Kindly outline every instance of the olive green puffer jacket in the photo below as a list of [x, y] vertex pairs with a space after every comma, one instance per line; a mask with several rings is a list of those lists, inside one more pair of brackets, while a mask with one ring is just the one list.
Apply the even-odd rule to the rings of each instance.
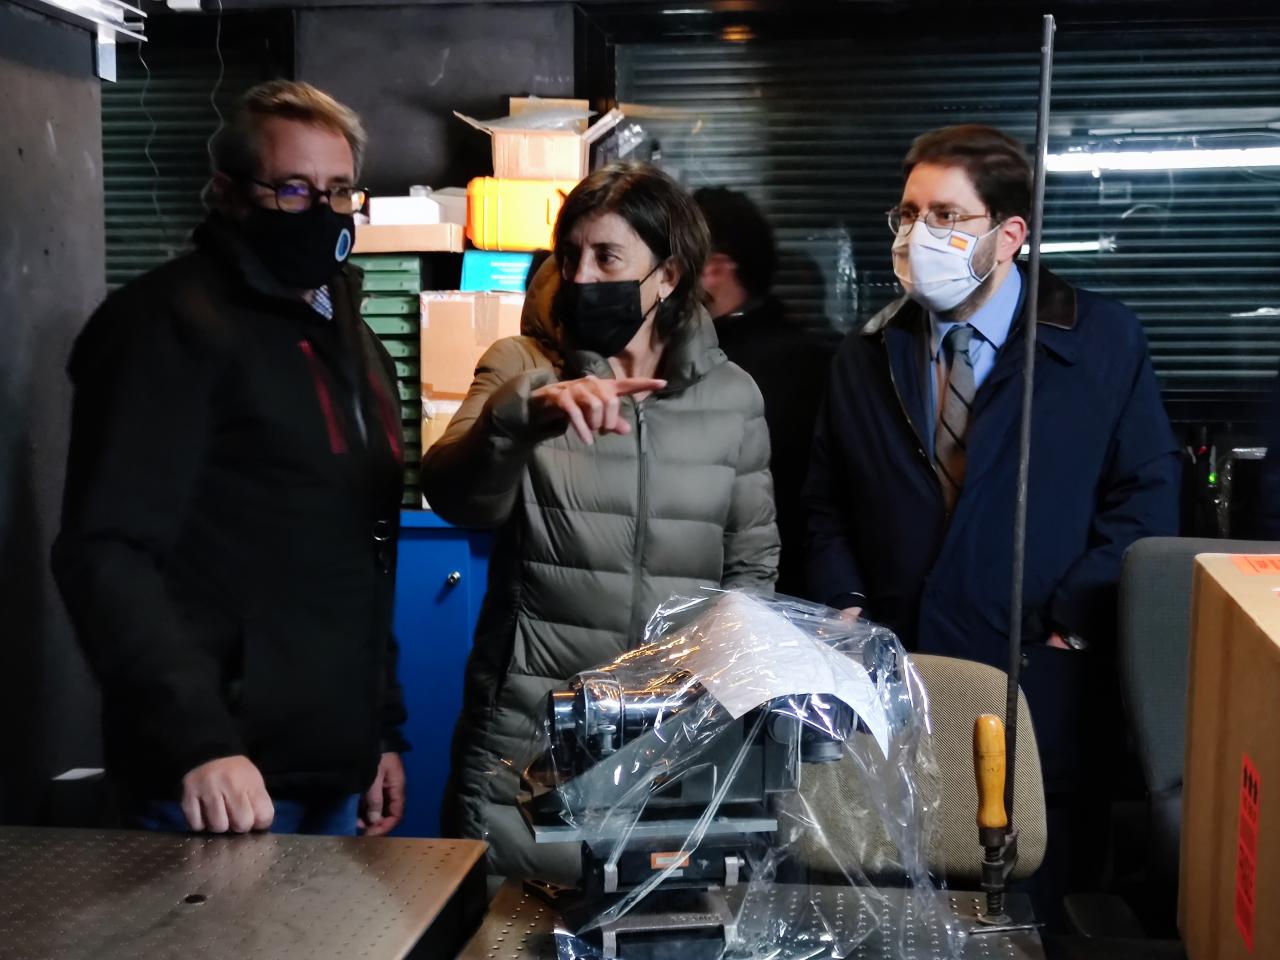
[[614, 375], [599, 355], [564, 351], [562, 329], [552, 320], [550, 305], [558, 280], [551, 261], [537, 276], [527, 299], [522, 325], [525, 335], [497, 342], [482, 358], [468, 396], [443, 437], [425, 454], [421, 481], [432, 508], [455, 525], [497, 529], [488, 588], [466, 674], [463, 712], [454, 736], [452, 774], [445, 802], [446, 833], [489, 840], [492, 872], [572, 882], [578, 873], [579, 853], [576, 845], [535, 846], [514, 804], [520, 770], [538, 748], [546, 694], [575, 673], [607, 662], [638, 643], [651, 612], [667, 597], [706, 585], [772, 590], [779, 553], [763, 402], [754, 381], [719, 350], [713, 326], [704, 311], [666, 346], [660, 375], [669, 386], [639, 403], [622, 401], [632, 434], [600, 436], [588, 447], [562, 421], [531, 423], [529, 393], [557, 379]]

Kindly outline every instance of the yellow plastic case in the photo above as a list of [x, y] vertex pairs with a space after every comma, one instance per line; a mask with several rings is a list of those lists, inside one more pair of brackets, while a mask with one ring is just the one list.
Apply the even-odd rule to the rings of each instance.
[[566, 197], [576, 185], [576, 181], [518, 180], [483, 177], [471, 180], [467, 189], [468, 216], [467, 233], [472, 243], [481, 250], [524, 251], [551, 249], [553, 226]]

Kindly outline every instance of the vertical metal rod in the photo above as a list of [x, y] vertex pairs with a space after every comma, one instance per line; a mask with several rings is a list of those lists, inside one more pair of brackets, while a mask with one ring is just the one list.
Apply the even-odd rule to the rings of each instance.
[[1005, 804], [1010, 830], [1013, 830], [1013, 800], [1014, 794], [1019, 680], [1022, 652], [1023, 583], [1025, 571], [1027, 508], [1036, 350], [1041, 237], [1042, 233], [1053, 55], [1056, 24], [1053, 15], [1044, 15], [1043, 23], [1040, 82], [1029, 246], [1028, 279], [1024, 328], [1025, 355], [1018, 469], [1015, 504], [1009, 647], [1009, 665], [1005, 723], [1006, 731], [1006, 765]]

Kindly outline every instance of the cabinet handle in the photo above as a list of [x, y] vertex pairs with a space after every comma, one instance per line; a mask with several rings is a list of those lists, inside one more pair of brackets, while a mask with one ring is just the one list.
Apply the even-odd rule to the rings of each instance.
[[446, 580], [447, 586], [455, 586], [462, 581], [462, 574], [458, 571], [454, 571], [447, 576]]

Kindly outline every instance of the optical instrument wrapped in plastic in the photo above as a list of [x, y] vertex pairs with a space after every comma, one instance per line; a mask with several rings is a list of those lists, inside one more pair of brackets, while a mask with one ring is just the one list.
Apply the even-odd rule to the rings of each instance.
[[709, 591], [700, 597], [673, 597], [653, 615], [641, 645], [596, 670], [584, 672], [548, 697], [541, 753], [524, 769], [522, 810], [538, 843], [574, 841], [582, 844], [582, 889], [556, 898], [567, 925], [559, 944], [560, 957], [694, 957], [691, 938], [716, 937], [714, 956], [784, 960], [845, 956], [874, 936], [886, 958], [907, 955], [906, 944], [921, 935], [932, 942], [934, 956], [960, 956], [963, 935], [930, 879], [926, 855], [931, 846], [935, 795], [924, 692], [894, 634], [870, 623], [843, 621], [835, 611], [794, 600]]

